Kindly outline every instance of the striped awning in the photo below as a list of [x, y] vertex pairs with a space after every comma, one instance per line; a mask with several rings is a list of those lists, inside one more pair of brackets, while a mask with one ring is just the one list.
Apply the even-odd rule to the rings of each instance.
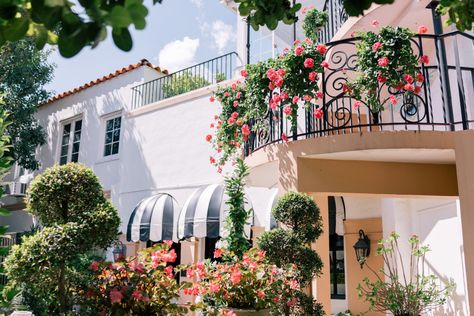
[[[212, 238], [223, 237], [227, 235], [225, 231], [225, 219], [228, 213], [227, 196], [224, 191], [224, 184], [213, 184], [201, 187], [194, 192], [186, 201], [180, 213], [178, 221], [178, 238], [183, 239], [193, 237], [202, 238], [207, 237]], [[245, 228], [246, 237], [250, 239], [250, 230], [251, 224], [249, 221]], [[251, 207], [247, 198], [245, 209], [250, 211]]]
[[330, 223], [329, 222], [330, 231], [330, 235], [335, 233], [341, 236], [345, 235], [344, 234], [344, 230], [343, 221], [345, 220], [346, 214], [345, 205], [344, 200], [342, 196], [328, 196], [329, 219]]
[[140, 201], [133, 211], [130, 217], [127, 228], [127, 240], [135, 242], [140, 241], [152, 241], [157, 242], [165, 240], [170, 240], [177, 241], [177, 235], [176, 228], [179, 212], [179, 208], [177, 202], [171, 195], [164, 193], [160, 193]]
[[277, 227], [277, 223], [273, 215], [272, 210], [276, 204], [278, 200], [278, 189], [276, 188], [250, 187], [246, 187], [246, 193], [250, 198], [254, 213], [254, 225], [259, 227], [263, 227], [267, 231]]

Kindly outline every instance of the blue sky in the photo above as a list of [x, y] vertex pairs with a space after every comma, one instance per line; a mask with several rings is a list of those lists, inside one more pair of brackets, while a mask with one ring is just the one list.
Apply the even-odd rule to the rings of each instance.
[[224, 6], [217, 0], [163, 0], [162, 4], [151, 5], [152, 0], [145, 0], [149, 10], [146, 30], [138, 31], [132, 29], [134, 44], [133, 49], [129, 52], [123, 52], [115, 47], [110, 36], [95, 49], [86, 48], [73, 58], [68, 59], [61, 57], [57, 51], [51, 53], [49, 60], [56, 65], [54, 80], [46, 88], [59, 93], [81, 85], [85, 83], [145, 58], [154, 64], [166, 69], [177, 70], [231, 51], [235, 51], [236, 15]]

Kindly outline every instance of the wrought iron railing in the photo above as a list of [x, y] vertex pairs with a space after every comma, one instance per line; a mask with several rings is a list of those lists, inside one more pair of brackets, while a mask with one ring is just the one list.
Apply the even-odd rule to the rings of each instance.
[[139, 85], [132, 88], [132, 96], [131, 107], [133, 109], [178, 95], [220, 82], [226, 80], [230, 79], [234, 76], [234, 72], [242, 65], [236, 52], [232, 52], [195, 65], [145, 83]]
[[345, 10], [343, 4], [343, 0], [326, 0], [324, 6], [323, 11], [327, 11], [328, 15], [328, 21], [324, 27], [319, 31], [319, 41], [322, 43], [326, 43], [331, 41], [336, 33], [337, 33], [342, 26], [348, 19], [348, 15]]
[[[252, 132], [246, 145], [246, 154], [272, 143], [281, 142], [285, 136], [292, 140], [342, 134], [392, 130], [430, 130], [448, 131], [474, 129], [474, 62], [472, 55], [474, 36], [459, 32], [452, 32], [440, 35], [418, 35], [412, 38], [413, 53], [419, 56], [428, 55], [432, 62], [428, 65], [421, 65], [420, 70], [426, 79], [418, 95], [407, 95], [381, 85], [377, 91], [378, 101], [385, 109], [374, 113], [364, 100], [357, 100], [343, 91], [346, 83], [357, 76], [357, 58], [355, 44], [360, 40], [356, 38], [346, 39], [326, 44], [329, 48], [326, 57], [330, 67], [322, 75], [320, 86], [323, 96], [321, 103], [317, 106], [313, 104], [308, 108], [301, 108], [298, 113], [296, 130], [284, 116], [282, 107], [274, 111], [270, 110], [253, 126], [261, 126], [256, 132]], [[318, 120], [313, 114], [318, 106], [324, 114]], [[394, 105], [390, 103], [390, 96], [395, 96], [398, 102]], [[356, 101], [361, 102], [359, 107], [353, 108]]]

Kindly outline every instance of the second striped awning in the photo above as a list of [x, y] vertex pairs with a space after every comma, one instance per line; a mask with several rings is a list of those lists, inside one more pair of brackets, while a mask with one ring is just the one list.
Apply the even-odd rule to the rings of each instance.
[[[210, 185], [201, 187], [194, 192], [186, 201], [180, 213], [178, 221], [178, 238], [183, 239], [193, 237], [203, 238], [205, 237], [214, 238], [226, 236], [225, 227], [225, 220], [228, 212], [227, 197], [224, 192], [224, 184], [212, 184]], [[250, 229], [253, 216], [250, 216], [249, 221], [245, 227], [246, 238], [250, 238]], [[250, 212], [251, 207], [247, 198], [245, 209]]]

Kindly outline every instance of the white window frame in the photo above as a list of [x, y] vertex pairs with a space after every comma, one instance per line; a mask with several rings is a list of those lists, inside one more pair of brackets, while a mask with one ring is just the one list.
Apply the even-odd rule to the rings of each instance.
[[[101, 137], [100, 147], [98, 152], [99, 156], [98, 162], [102, 162], [119, 159], [122, 149], [123, 131], [124, 117], [121, 109], [101, 116]], [[106, 135], [107, 131], [107, 121], [114, 119], [120, 117], [121, 119], [120, 129], [119, 136], [119, 142], [118, 140], [119, 146], [118, 153], [105, 156]]]
[[71, 124], [70, 137], [69, 136], [67, 155], [66, 159], [66, 163], [70, 163], [72, 160], [72, 153], [74, 140], [74, 136], [76, 124], [76, 122], [81, 121], [81, 134], [79, 143], [78, 162], [80, 161], [81, 143], [83, 138], [82, 135], [84, 127], [84, 122], [82, 114], [67, 119], [59, 122], [60, 126], [59, 130], [60, 132], [58, 136], [57, 156], [57, 164], [61, 164], [61, 158], [62, 142], [64, 131], [66, 125]]

